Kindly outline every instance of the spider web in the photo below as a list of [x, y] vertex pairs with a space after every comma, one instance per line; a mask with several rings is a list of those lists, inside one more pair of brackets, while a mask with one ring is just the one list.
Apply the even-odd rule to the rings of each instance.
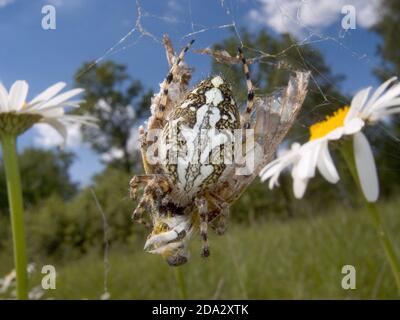
[[[201, 22], [203, 20], [194, 9], [194, 0], [171, 0], [165, 1], [166, 5], [170, 10], [164, 13], [152, 12], [144, 1], [136, 0], [135, 22], [126, 34], [122, 35], [116, 42], [111, 44], [106, 51], [94, 59], [94, 63], [81, 73], [79, 77], [104, 60], [112, 57], [126, 50], [133, 50], [136, 46], [140, 46], [143, 39], [147, 38], [157, 44], [161, 58], [165, 58], [162, 37], [165, 29], [172, 31], [171, 37], [177, 51], [190, 40], [194, 38], [203, 40], [216, 33], [222, 34], [224, 38], [231, 38], [233, 33], [239, 45], [245, 48], [254, 54], [254, 61], [261, 65], [265, 64], [272, 65], [278, 68], [298, 69], [283, 63], [285, 55], [289, 50], [295, 49], [298, 53], [298, 64], [302, 69], [311, 71], [311, 81], [315, 86], [317, 94], [321, 97], [321, 102], [306, 112], [312, 112], [335, 102], [338, 106], [345, 105], [349, 101], [334, 101], [324, 90], [315, 75], [320, 76], [336, 90], [342, 93], [342, 89], [329, 79], [323, 77], [323, 72], [304, 57], [302, 48], [307, 45], [311, 46], [325, 42], [330, 43], [339, 48], [352, 58], [365, 64], [366, 68], [372, 69], [374, 65], [368, 54], [359, 51], [345, 44], [343, 40], [347, 35], [347, 31], [341, 29], [336, 36], [326, 34], [319, 30], [310, 27], [302, 21], [300, 13], [301, 5], [305, 4], [307, 0], [296, 0], [300, 4], [295, 18], [276, 0], [274, 4], [279, 8], [280, 15], [289, 22], [297, 25], [306, 33], [301, 37], [290, 36], [293, 44], [274, 54], [263, 51], [255, 47], [250, 47], [244, 43], [241, 33], [241, 27], [245, 27], [248, 21], [238, 18], [245, 0], [214, 0], [218, 5], [220, 18], [218, 24], [205, 24]], [[106, 247], [104, 255], [105, 267], [104, 294], [108, 293], [107, 284], [110, 267], [108, 260], [109, 247], [106, 241], [107, 231], [106, 215], [96, 201], [103, 222]], [[251, 0], [245, 4], [251, 8], [260, 9], [260, 3], [255, 0]], [[395, 137], [382, 126], [382, 130], [396, 143], [400, 143], [399, 139]], [[180, 14], [172, 13], [174, 6], [179, 7]], [[306, 127], [300, 118], [295, 125]], [[211, 40], [205, 45], [210, 47], [215, 44], [215, 40]], [[211, 1], [203, 1], [206, 5]]]
[[[194, 0], [171, 0], [165, 1], [167, 10], [164, 14], [150, 12], [146, 2], [135, 0], [136, 8], [134, 25], [124, 35], [114, 43], [102, 54], [94, 59], [93, 64], [79, 74], [79, 78], [97, 64], [126, 50], [130, 50], [139, 45], [144, 38], [148, 38], [158, 45], [160, 52], [160, 57], [164, 57], [164, 49], [162, 39], [165, 29], [172, 29], [172, 38], [177, 50], [191, 39], [203, 39], [218, 32], [227, 38], [233, 35], [236, 37], [238, 44], [254, 54], [254, 60], [260, 65], [266, 64], [275, 66], [282, 69], [294, 70], [299, 68], [311, 71], [311, 81], [315, 86], [317, 93], [321, 98], [321, 102], [306, 112], [311, 112], [335, 102], [338, 106], [345, 105], [348, 101], [335, 101], [325, 93], [315, 76], [320, 76], [335, 89], [339, 92], [343, 91], [333, 82], [324, 76], [320, 70], [303, 56], [302, 48], [307, 45], [319, 44], [323, 42], [329, 42], [340, 48], [353, 58], [363, 62], [367, 68], [372, 68], [372, 63], [368, 55], [346, 45], [343, 41], [348, 31], [341, 28], [336, 36], [329, 35], [307, 25], [302, 21], [300, 12], [302, 5], [306, 4], [308, 0], [296, 0], [299, 4], [295, 19], [277, 0], [273, 1], [283, 19], [300, 27], [305, 33], [303, 37], [296, 37], [290, 36], [293, 44], [276, 53], [272, 54], [244, 44], [241, 35], [240, 27], [245, 27], [249, 20], [236, 18], [242, 13], [241, 8], [245, 2], [244, 0], [216, 0], [204, 1], [205, 5], [215, 1], [219, 7], [219, 24], [208, 25], [198, 22], [203, 19], [193, 10]], [[290, 65], [285, 65], [285, 54], [294, 48], [298, 53], [298, 65], [294, 67]], [[245, 4], [252, 9], [260, 9], [260, 2], [252, 0]], [[307, 126], [300, 120], [295, 125]], [[179, 8], [179, 14], [174, 14], [174, 8]], [[216, 41], [210, 41], [207, 45], [211, 47]], [[160, 27], [164, 31], [159, 31]]]

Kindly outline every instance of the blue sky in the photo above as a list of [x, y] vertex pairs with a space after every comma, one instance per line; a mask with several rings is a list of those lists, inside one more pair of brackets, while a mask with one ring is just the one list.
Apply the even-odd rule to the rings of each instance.
[[[100, 59], [111, 59], [127, 65], [129, 73], [143, 82], [146, 87], [156, 89], [168, 70], [162, 45], [160, 39], [165, 31], [170, 34], [177, 48], [185, 44], [189, 38], [196, 38], [196, 47], [201, 48], [209, 46], [231, 35], [229, 29], [222, 26], [234, 23], [239, 31], [242, 26], [254, 31], [264, 27], [275, 34], [286, 30], [301, 40], [313, 32], [319, 34], [310, 40], [321, 40], [314, 44], [324, 55], [333, 72], [344, 74], [346, 78], [341, 89], [348, 94], [366, 86], [378, 84], [371, 71], [380, 63], [375, 51], [379, 40], [377, 36], [367, 30], [379, 16], [379, 0], [316, 1], [310, 0], [305, 3], [299, 0], [295, 12], [292, 5], [295, 1], [256, 0], [251, 1], [237, 0], [143, 0], [139, 2], [142, 10], [141, 24], [151, 36], [142, 36], [136, 30], [116, 47], [110, 51], [135, 25], [138, 14], [136, 0], [0, 0], [0, 37], [2, 41], [0, 48], [0, 80], [8, 88], [16, 79], [26, 79], [30, 85], [30, 98], [57, 81], [65, 81], [72, 87], [73, 74], [84, 61]], [[92, 175], [101, 169], [99, 157], [83, 145], [72, 145], [77, 157], [71, 171], [73, 179], [84, 184], [89, 182]], [[345, 32], [341, 27], [341, 7], [345, 4], [353, 4], [357, 11], [357, 29]], [[187, 61], [196, 68], [194, 82], [208, 75], [210, 68], [210, 58], [189, 53]], [[41, 10], [46, 3], [56, 7], [56, 30], [43, 30], [41, 26], [42, 15]], [[33, 128], [20, 138], [19, 143], [21, 149], [34, 144], [38, 146], [37, 132]], [[197, 32], [192, 37], [184, 37], [192, 32]]]

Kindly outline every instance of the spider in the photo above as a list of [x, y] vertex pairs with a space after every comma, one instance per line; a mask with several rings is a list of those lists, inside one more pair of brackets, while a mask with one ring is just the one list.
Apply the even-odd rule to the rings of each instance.
[[[139, 129], [140, 146], [145, 174], [134, 176], [130, 182], [130, 194], [132, 199], [137, 199], [139, 187], [143, 187], [143, 193], [132, 215], [133, 220], [152, 228], [144, 248], [148, 252], [162, 255], [171, 266], [178, 266], [188, 261], [187, 242], [194, 232], [200, 231], [202, 243], [201, 256], [208, 257], [210, 253], [208, 242], [208, 226], [212, 227], [218, 235], [224, 233], [230, 205], [238, 198], [258, 174], [262, 167], [270, 161], [277, 147], [291, 126], [306, 96], [309, 73], [305, 72], [297, 72], [290, 79], [287, 87], [270, 96], [255, 96], [253, 84], [250, 77], [249, 66], [240, 47], [236, 58], [223, 51], [203, 50], [199, 52], [209, 54], [219, 61], [231, 64], [241, 63], [247, 86], [247, 101], [244, 110], [240, 113], [229, 84], [221, 75], [214, 75], [202, 81], [189, 91], [188, 87], [192, 71], [184, 61], [185, 54], [193, 44], [193, 40], [176, 56], [169, 37], [165, 35], [163, 39], [170, 70], [160, 87], [160, 92], [152, 97], [151, 114], [148, 120], [146, 130], [142, 125]], [[244, 156], [252, 159], [251, 165], [226, 161], [237, 136], [241, 138], [239, 145], [245, 149]], [[149, 215], [151, 222], [143, 216], [146, 211]], [[247, 130], [252, 136], [244, 135]], [[233, 133], [239, 130], [239, 136]], [[246, 172], [237, 174], [242, 169]]]

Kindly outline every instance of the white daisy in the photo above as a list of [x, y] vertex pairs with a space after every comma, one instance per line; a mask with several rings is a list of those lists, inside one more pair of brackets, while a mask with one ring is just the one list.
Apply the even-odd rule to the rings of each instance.
[[[358, 175], [363, 193], [368, 201], [375, 202], [379, 195], [379, 187], [377, 171], [370, 144], [365, 136], [361, 131], [365, 124], [374, 123], [389, 115], [400, 112], [400, 84], [396, 82], [397, 78], [393, 77], [379, 86], [370, 97], [371, 86], [359, 91], [352, 100], [350, 107], [347, 106], [338, 110], [322, 121], [310, 126], [310, 141], [297, 148], [296, 155], [296, 162], [277, 159], [275, 163], [280, 163], [284, 167], [293, 164], [294, 185], [301, 183], [298, 190], [294, 187], [296, 197], [301, 198], [303, 194], [300, 186], [306, 188], [308, 180], [315, 176], [316, 168], [328, 182], [335, 183], [340, 179], [328, 148], [329, 141], [338, 140], [345, 136], [352, 135], [355, 160]], [[261, 177], [262, 181], [271, 178], [270, 187], [275, 185], [282, 167], [277, 174], [276, 167], [270, 164], [263, 169]]]
[[79, 107], [80, 100], [70, 101], [71, 98], [81, 93], [84, 89], [73, 89], [59, 94], [66, 84], [62, 82], [58, 82], [45, 90], [29, 102], [26, 101], [29, 87], [27, 81], [18, 80], [13, 84], [8, 92], [0, 82], [0, 134], [5, 133], [19, 135], [36, 123], [47, 123], [57, 130], [65, 140], [67, 135], [67, 125], [74, 123], [94, 125], [94, 118], [87, 116], [69, 115], [65, 113], [64, 107]]

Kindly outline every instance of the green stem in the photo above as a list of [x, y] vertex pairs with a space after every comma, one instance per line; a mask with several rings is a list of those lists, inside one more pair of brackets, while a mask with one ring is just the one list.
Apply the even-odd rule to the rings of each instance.
[[176, 282], [178, 287], [180, 291], [181, 299], [186, 300], [187, 298], [187, 292], [185, 280], [183, 272], [182, 267], [174, 267], [175, 271]]
[[390, 264], [393, 275], [394, 275], [398, 290], [400, 296], [400, 265], [396, 255], [396, 253], [392, 244], [390, 238], [385, 229], [381, 219], [379, 211], [375, 203], [368, 203], [367, 206], [369, 212], [373, 220], [378, 232], [378, 235], [383, 246], [387, 257]]
[[17, 299], [28, 299], [27, 286], [27, 264], [25, 238], [24, 223], [21, 183], [16, 145], [16, 137], [12, 135], [1, 135], [1, 141], [3, 149], [3, 158], [7, 182], [8, 198], [10, 210], [13, 239], [13, 244], [15, 265], [17, 281]]
[[354, 158], [353, 147], [352, 143], [349, 141], [343, 143], [340, 148], [341, 152], [350, 172], [355, 183], [358, 187], [363, 199], [365, 200], [366, 206], [376, 228], [381, 244], [382, 245], [391, 268], [393, 276], [394, 276], [399, 294], [400, 294], [400, 264], [395, 252], [394, 247], [382, 221], [380, 213], [376, 204], [371, 202], [367, 201], [362, 192]]

